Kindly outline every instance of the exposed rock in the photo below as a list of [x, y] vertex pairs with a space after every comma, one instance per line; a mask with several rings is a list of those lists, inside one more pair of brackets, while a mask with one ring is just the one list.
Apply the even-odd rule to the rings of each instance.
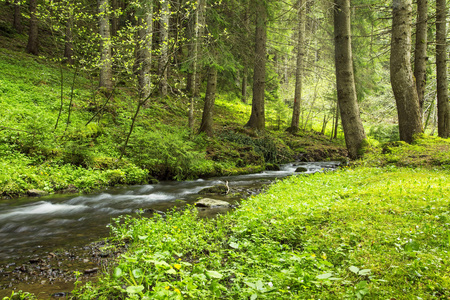
[[208, 208], [215, 207], [229, 207], [233, 206], [229, 203], [225, 201], [208, 198], [203, 198], [195, 203], [195, 206], [202, 207], [210, 207]]
[[266, 170], [273, 171], [280, 171], [281, 169], [279, 165], [275, 164], [266, 164]]
[[98, 268], [91, 268], [93, 269], [88, 269], [84, 270], [84, 274], [89, 274], [96, 273], [98, 270]]
[[145, 213], [158, 214], [165, 218], [166, 216], [166, 214], [162, 211], [156, 210], [152, 208], [145, 208], [147, 209], [143, 209], [144, 214]]
[[309, 170], [307, 168], [303, 167], [299, 167], [294, 171], [297, 172], [306, 172]]
[[27, 191], [27, 195], [31, 197], [38, 197], [43, 196], [49, 194], [45, 191], [35, 189], [31, 189]]
[[229, 187], [226, 185], [220, 184], [222, 185], [218, 185], [211, 187], [205, 188], [200, 191], [199, 194], [218, 194], [216, 195], [227, 194], [229, 191]]

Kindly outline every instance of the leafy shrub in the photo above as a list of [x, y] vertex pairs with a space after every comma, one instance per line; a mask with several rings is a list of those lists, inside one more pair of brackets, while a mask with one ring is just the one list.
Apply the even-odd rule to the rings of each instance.
[[382, 143], [385, 142], [389, 142], [398, 141], [400, 137], [399, 136], [399, 130], [398, 125], [384, 125], [380, 124], [372, 127], [371, 128], [369, 132], [369, 136], [371, 136], [375, 139]]
[[276, 163], [278, 160], [278, 150], [276, 145], [272, 139], [266, 136], [262, 137], [257, 137], [253, 138], [243, 134], [230, 131], [224, 131], [219, 135], [222, 140], [235, 143], [239, 145], [250, 146], [254, 149], [255, 152], [259, 153], [263, 156], [266, 163]]
[[134, 163], [141, 168], [148, 169], [151, 175], [160, 178], [181, 180], [192, 176], [191, 168], [198, 161], [204, 160], [203, 155], [195, 149], [196, 145], [189, 138], [189, 132], [186, 130], [172, 131], [168, 128], [164, 128], [154, 131], [145, 131], [137, 128], [129, 143], [130, 148], [128, 153]]

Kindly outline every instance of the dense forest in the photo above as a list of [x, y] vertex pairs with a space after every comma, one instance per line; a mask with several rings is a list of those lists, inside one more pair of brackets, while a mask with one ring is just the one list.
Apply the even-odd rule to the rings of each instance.
[[[42, 196], [55, 193], [86, 193], [113, 186], [150, 185], [167, 180], [179, 181], [277, 170], [287, 162], [338, 161], [342, 167], [336, 171], [290, 177], [267, 188], [264, 193], [242, 200], [233, 212], [210, 219], [199, 218], [195, 209], [174, 210], [148, 217], [114, 219], [110, 239], [104, 250], [119, 255], [94, 284], [81, 285], [83, 274], [78, 272], [72, 296], [77, 299], [326, 299], [337, 298], [447, 299], [450, 295], [449, 173], [450, 143], [448, 16], [450, 4], [444, 0], [395, 0], [391, 1], [353, 0], [96, 0], [0, 0], [0, 195], [0, 209], [9, 209], [1, 201], [24, 196]], [[21, 292], [19, 297], [35, 297]]]

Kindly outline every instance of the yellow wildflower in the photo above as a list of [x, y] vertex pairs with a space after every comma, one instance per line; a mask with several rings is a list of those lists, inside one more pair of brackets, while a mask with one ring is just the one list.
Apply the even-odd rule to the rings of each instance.
[[181, 267], [181, 265], [180, 264], [174, 264], [174, 269], [175, 267], [178, 271]]
[[170, 286], [166, 286], [165, 289], [168, 290], [170, 289]]
[[181, 291], [179, 289], [175, 288], [174, 291], [180, 294], [181, 294]]

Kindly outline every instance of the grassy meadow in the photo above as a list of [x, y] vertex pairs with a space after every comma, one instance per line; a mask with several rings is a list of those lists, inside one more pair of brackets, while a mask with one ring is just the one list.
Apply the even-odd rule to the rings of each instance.
[[130, 243], [128, 252], [123, 254], [115, 268], [101, 276], [98, 283], [81, 287], [73, 293], [76, 299], [333, 299], [444, 299], [450, 298], [450, 181], [450, 170], [423, 168], [400, 168], [391, 165], [383, 168], [371, 167], [343, 168], [337, 171], [305, 176], [293, 176], [272, 185], [265, 193], [243, 201], [234, 213], [211, 220], [198, 220], [195, 209], [169, 213], [166, 220], [158, 216], [151, 219], [141, 218], [116, 220], [111, 230], [115, 242]]

